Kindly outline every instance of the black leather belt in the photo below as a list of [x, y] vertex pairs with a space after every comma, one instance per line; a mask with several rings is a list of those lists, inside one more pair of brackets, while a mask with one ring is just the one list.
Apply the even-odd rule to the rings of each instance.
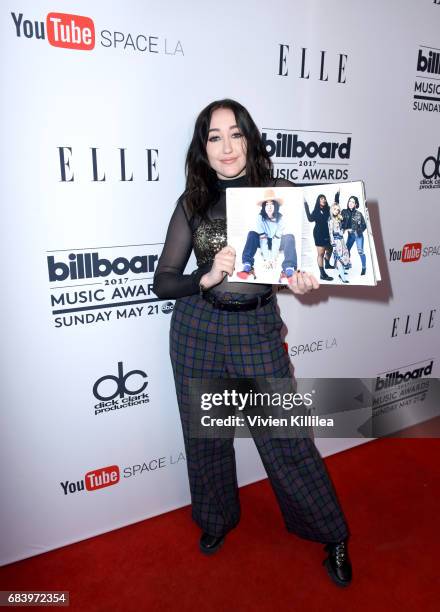
[[251, 299], [244, 302], [231, 300], [229, 301], [221, 301], [214, 295], [208, 292], [203, 292], [202, 296], [204, 300], [212, 304], [213, 307], [221, 310], [230, 311], [249, 311], [263, 306], [269, 303], [273, 296], [272, 290], [270, 289], [264, 294]]

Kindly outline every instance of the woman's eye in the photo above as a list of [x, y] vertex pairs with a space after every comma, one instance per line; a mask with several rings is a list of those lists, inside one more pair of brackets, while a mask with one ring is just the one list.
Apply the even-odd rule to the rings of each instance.
[[234, 133], [232, 135], [233, 138], [241, 138], [243, 136], [242, 133], [238, 132]]
[[219, 140], [221, 138], [218, 136], [212, 136], [208, 138], [208, 141], [211, 142], [215, 142]]

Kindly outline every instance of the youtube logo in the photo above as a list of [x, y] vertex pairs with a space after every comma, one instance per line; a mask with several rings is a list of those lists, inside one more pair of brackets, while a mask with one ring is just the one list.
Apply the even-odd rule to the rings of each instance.
[[47, 35], [48, 41], [52, 46], [72, 49], [85, 50], [92, 50], [95, 45], [95, 32], [93, 20], [88, 17], [69, 14], [51, 12], [47, 15], [46, 20]]
[[26, 18], [23, 13], [16, 14], [11, 11], [11, 15], [16, 31], [16, 36], [20, 38], [46, 40], [53, 46], [63, 48], [81, 50], [92, 50], [95, 46], [95, 28], [93, 20], [89, 17], [77, 15], [52, 12], [47, 15], [45, 22], [43, 21]]
[[422, 243], [408, 243], [403, 246], [402, 253], [402, 260], [401, 258], [402, 263], [414, 262], [420, 259], [422, 250]]
[[117, 484], [120, 480], [120, 473], [119, 466], [115, 465], [111, 465], [91, 471], [87, 472], [84, 477], [79, 480], [73, 481], [66, 480], [66, 481], [60, 483], [64, 495], [73, 494], [77, 492], [88, 491], [94, 491]]
[[408, 243], [403, 246], [402, 249], [397, 250], [393, 248], [389, 249], [389, 261], [399, 261], [402, 263], [408, 263], [417, 261], [421, 258], [422, 252], [422, 243]]
[[111, 486], [119, 482], [120, 476], [119, 468], [117, 465], [113, 465], [88, 472], [85, 476], [86, 489], [89, 491], [100, 489], [106, 487]]

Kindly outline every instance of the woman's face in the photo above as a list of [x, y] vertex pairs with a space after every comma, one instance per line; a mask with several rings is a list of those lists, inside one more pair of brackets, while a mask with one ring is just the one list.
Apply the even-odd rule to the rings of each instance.
[[324, 207], [327, 202], [326, 198], [324, 197], [326, 196], [321, 196], [319, 200], [320, 207]]
[[267, 201], [265, 207], [266, 214], [270, 217], [272, 217], [275, 209], [275, 205], [274, 205], [273, 201]]
[[340, 209], [338, 205], [334, 205], [332, 208], [332, 213], [334, 217], [338, 216], [340, 213]]
[[348, 202], [348, 206], [350, 210], [353, 210], [356, 206], [355, 200], [351, 197]]
[[246, 171], [246, 160], [247, 144], [245, 138], [236, 124], [235, 116], [232, 110], [223, 108], [215, 110], [212, 114], [206, 147], [208, 161], [211, 167], [216, 173], [218, 178], [227, 180], [239, 177], [244, 175]]

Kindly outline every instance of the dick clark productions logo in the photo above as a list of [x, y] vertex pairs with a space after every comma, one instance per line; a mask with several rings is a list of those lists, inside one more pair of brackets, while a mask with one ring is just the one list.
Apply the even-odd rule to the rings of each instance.
[[[118, 371], [117, 375], [107, 374], [96, 380], [93, 386], [93, 394], [96, 399], [100, 400], [94, 407], [95, 415], [138, 405], [149, 403], [149, 395], [145, 391], [148, 385], [147, 374], [143, 371], [139, 369], [134, 369], [124, 374], [123, 361], [118, 362]], [[133, 378], [130, 382], [127, 381]]]
[[423, 161], [421, 169], [423, 178], [420, 182], [419, 189], [427, 189], [440, 188], [440, 146], [439, 146], [436, 153], [436, 156], [434, 155], [427, 156]]

